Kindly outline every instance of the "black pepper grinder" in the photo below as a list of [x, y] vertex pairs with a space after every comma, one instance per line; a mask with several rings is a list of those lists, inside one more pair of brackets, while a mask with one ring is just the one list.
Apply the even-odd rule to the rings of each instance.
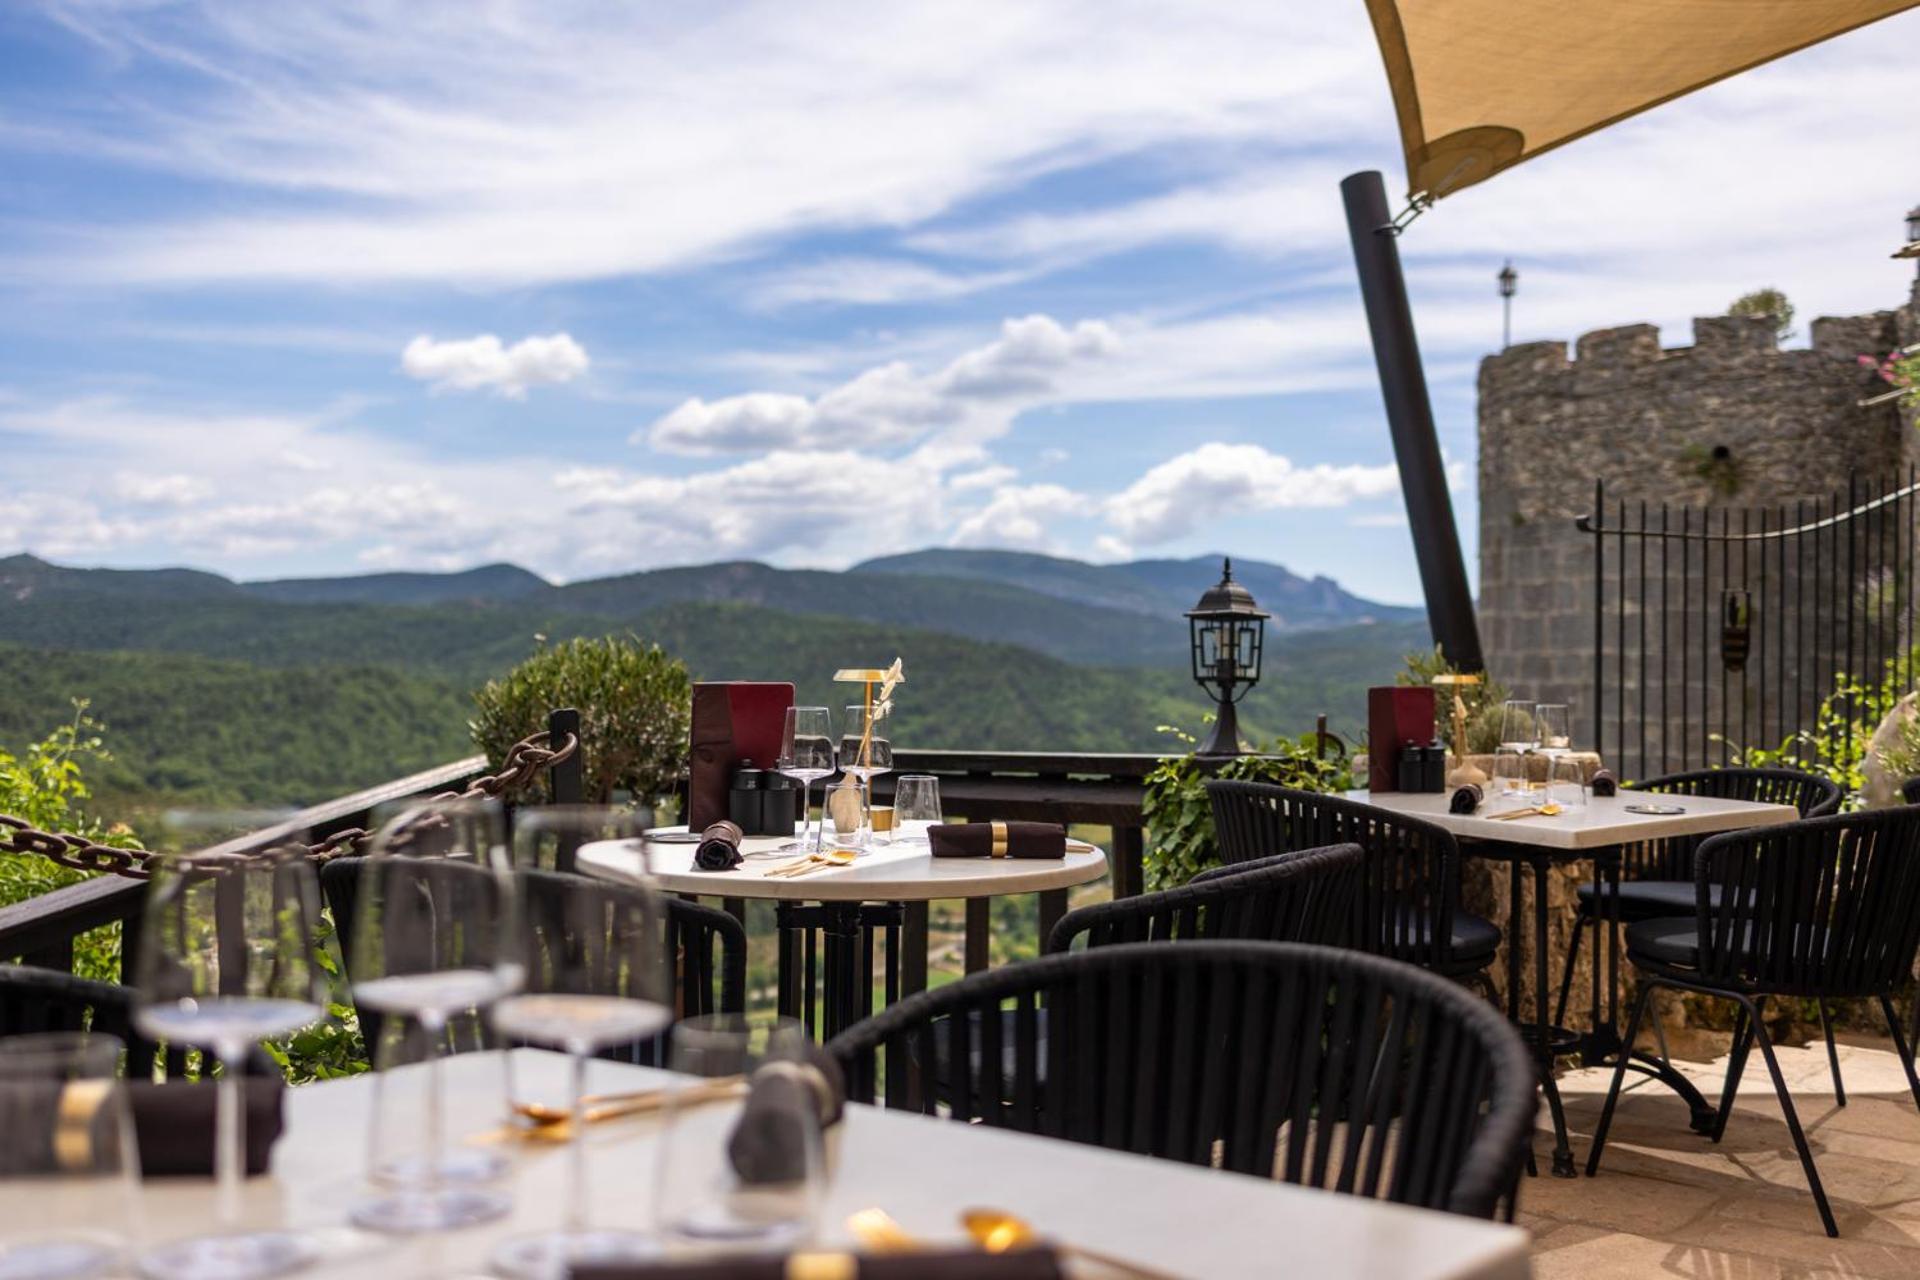
[[1428, 746], [1424, 762], [1422, 791], [1428, 793], [1445, 793], [1446, 786], [1448, 750], [1443, 740], [1437, 737]]
[[1419, 793], [1423, 788], [1423, 781], [1425, 748], [1408, 739], [1403, 744], [1398, 756], [1397, 767], [1398, 789], [1404, 793]]
[[763, 774], [761, 798], [761, 825], [759, 834], [786, 837], [793, 836], [797, 823], [800, 791], [793, 778], [777, 772], [770, 771]]
[[764, 774], [748, 759], [734, 773], [729, 794], [729, 819], [746, 835], [763, 835], [762, 801]]

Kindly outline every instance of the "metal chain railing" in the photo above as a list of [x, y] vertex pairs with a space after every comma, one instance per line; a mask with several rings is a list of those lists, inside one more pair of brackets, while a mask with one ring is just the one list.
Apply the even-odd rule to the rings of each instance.
[[[138, 848], [114, 847], [71, 834], [42, 831], [13, 816], [0, 814], [0, 853], [38, 854], [60, 865], [85, 872], [109, 873], [132, 879], [147, 879], [147, 863], [165, 854]], [[570, 733], [558, 748], [548, 745], [549, 733], [542, 731], [519, 741], [509, 748], [499, 771], [476, 778], [462, 790], [409, 798], [419, 803], [467, 799], [500, 798], [530, 785], [542, 772], [572, 758], [579, 749], [578, 737]], [[307, 856], [319, 862], [359, 852], [373, 834], [362, 827], [339, 831], [318, 842], [304, 846]]]

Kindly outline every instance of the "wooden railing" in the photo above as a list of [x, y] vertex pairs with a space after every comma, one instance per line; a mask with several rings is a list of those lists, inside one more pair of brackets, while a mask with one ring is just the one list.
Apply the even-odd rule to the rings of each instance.
[[[944, 812], [948, 817], [1026, 819], [1109, 827], [1115, 897], [1142, 891], [1144, 779], [1159, 761], [1150, 755], [937, 751], [897, 751], [894, 775], [877, 780], [876, 793], [890, 798], [894, 778], [907, 773], [938, 776]], [[90, 931], [120, 922], [126, 929], [122, 951], [123, 980], [129, 978], [144, 883], [118, 876], [104, 875], [0, 909], [0, 958], [71, 972], [75, 940]], [[312, 840], [365, 824], [380, 805], [455, 788], [484, 771], [486, 759], [476, 755], [307, 808], [273, 829], [231, 843], [234, 852], [284, 837], [289, 827], [305, 831]], [[967, 904], [965, 966], [970, 970], [987, 967], [990, 922], [987, 899]], [[925, 905], [920, 903], [907, 922], [906, 977], [924, 979]], [[1042, 944], [1066, 906], [1066, 890], [1040, 894], [1039, 940]]]

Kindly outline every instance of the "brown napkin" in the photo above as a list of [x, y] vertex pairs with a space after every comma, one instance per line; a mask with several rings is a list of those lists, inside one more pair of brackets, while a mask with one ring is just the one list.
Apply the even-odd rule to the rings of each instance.
[[838, 1062], [823, 1046], [808, 1043], [806, 1061], [781, 1060], [763, 1064], [753, 1074], [743, 1111], [728, 1141], [729, 1160], [742, 1181], [751, 1185], [797, 1182], [805, 1173], [804, 1118], [811, 1112], [822, 1132], [840, 1120], [844, 1111], [844, 1081]]
[[999, 1280], [1064, 1280], [1065, 1273], [1054, 1249], [1042, 1247], [992, 1254], [971, 1250], [932, 1250], [880, 1255], [862, 1255], [828, 1252], [808, 1252], [782, 1256], [750, 1255], [698, 1260], [678, 1260], [647, 1264], [586, 1265], [570, 1269], [572, 1280], [784, 1280], [812, 1276], [845, 1276], [857, 1280]]
[[741, 827], [731, 821], [723, 820], [709, 825], [702, 834], [694, 859], [694, 870], [712, 872], [733, 870], [744, 861], [739, 847], [743, 836]]
[[1483, 800], [1483, 790], [1476, 784], [1466, 784], [1453, 791], [1449, 804], [1449, 813], [1457, 815], [1472, 814]]
[[[109, 1095], [93, 1080], [63, 1086], [39, 1081], [0, 1085], [0, 1133], [11, 1140], [0, 1143], [0, 1173], [45, 1172], [64, 1166], [53, 1145], [60, 1139], [51, 1116], [69, 1115], [69, 1133], [78, 1130], [88, 1135], [74, 1158], [89, 1160], [100, 1143], [114, 1141], [110, 1114], [101, 1105]], [[205, 1176], [213, 1173], [216, 1089], [212, 1082], [125, 1083], [143, 1176]], [[266, 1173], [272, 1146], [281, 1133], [284, 1083], [278, 1075], [247, 1075], [240, 1082], [244, 1112], [246, 1174]]]
[[1589, 785], [1594, 796], [1601, 797], [1609, 797], [1617, 794], [1618, 784], [1614, 774], [1607, 770], [1599, 769], [1589, 778]]
[[934, 825], [927, 832], [933, 856], [961, 857], [1064, 858], [1066, 851], [1065, 829], [1058, 824], [1034, 822], [994, 822]]

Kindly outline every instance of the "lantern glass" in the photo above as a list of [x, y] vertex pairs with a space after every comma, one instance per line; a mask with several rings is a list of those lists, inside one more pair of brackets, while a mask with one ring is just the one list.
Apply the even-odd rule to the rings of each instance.
[[1920, 206], [1916, 206], [1908, 212], [1906, 219], [1907, 236], [1909, 241], [1920, 241]]

